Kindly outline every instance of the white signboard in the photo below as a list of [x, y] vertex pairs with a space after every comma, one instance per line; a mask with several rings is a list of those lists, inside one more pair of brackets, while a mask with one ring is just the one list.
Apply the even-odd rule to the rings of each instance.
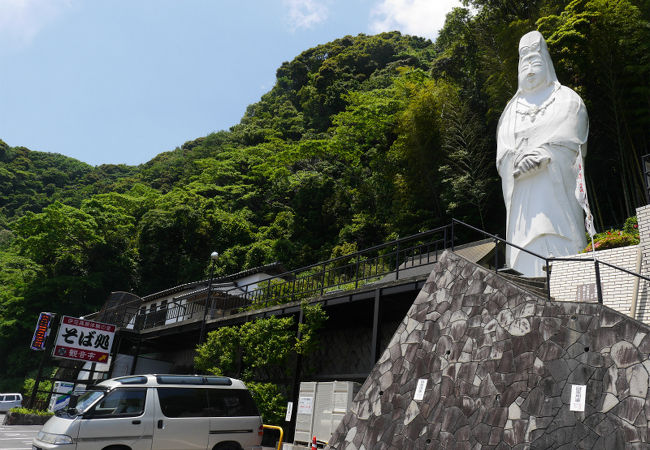
[[414, 400], [419, 401], [423, 400], [427, 384], [428, 379], [418, 379], [418, 384], [417, 382], [416, 390], [414, 396]]
[[586, 385], [572, 385], [571, 390], [571, 396], [570, 411], [578, 411], [585, 412]]
[[[579, 284], [576, 289], [576, 301], [583, 302], [598, 302], [597, 292], [597, 288], [596, 283], [589, 283], [587, 284]], [[604, 288], [604, 284], [601, 283], [601, 288], [605, 289]]]
[[56, 342], [53, 351], [53, 356], [59, 358], [104, 363], [108, 362], [109, 357], [116, 329], [115, 325], [101, 323], [67, 316], [63, 316], [61, 322], [58, 332]]
[[298, 414], [312, 414], [313, 408], [313, 397], [299, 397], [298, 412]]
[[291, 421], [293, 406], [293, 402], [288, 402], [287, 406], [287, 410], [285, 420], [286, 422], [290, 422]]
[[63, 409], [69, 405], [70, 395], [73, 391], [75, 386], [74, 383], [62, 381], [55, 381], [53, 388], [53, 394], [51, 398], [48, 410], [54, 412]]

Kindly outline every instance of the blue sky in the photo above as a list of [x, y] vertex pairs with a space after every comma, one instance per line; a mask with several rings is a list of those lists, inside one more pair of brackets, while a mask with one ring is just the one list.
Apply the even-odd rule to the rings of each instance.
[[458, 0], [0, 0], [0, 138], [12, 146], [24, 146], [33, 150], [60, 153], [94, 165], [109, 163], [140, 164], [189, 140], [228, 128], [239, 122], [248, 105], [257, 101], [275, 83], [275, 72], [282, 62], [291, 60], [304, 50], [346, 35], [394, 30], [435, 39], [446, 13], [460, 4]]

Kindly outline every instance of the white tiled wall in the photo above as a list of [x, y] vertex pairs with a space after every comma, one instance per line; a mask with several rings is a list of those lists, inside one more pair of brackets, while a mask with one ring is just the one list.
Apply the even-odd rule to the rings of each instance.
[[[578, 258], [590, 261], [580, 262], [565, 262], [555, 261], [552, 266], [551, 279], [551, 295], [557, 301], [577, 301], [581, 300], [577, 290], [581, 287], [588, 302], [590, 297], [593, 301], [597, 301], [595, 287], [595, 265], [593, 261], [593, 253], [569, 256], [573, 258]], [[636, 277], [600, 264], [600, 274], [603, 290], [603, 304], [625, 314], [630, 314], [630, 308], [636, 285], [638, 284]], [[641, 246], [630, 246], [615, 249], [596, 251], [596, 257], [600, 260], [637, 273], [637, 261]]]
[[[636, 319], [650, 324], [650, 283], [644, 281], [620, 271], [601, 265], [599, 270], [603, 287], [603, 303], [608, 306], [622, 313], [630, 314], [633, 301], [636, 297]], [[580, 288], [583, 294], [589, 294], [583, 300], [596, 302], [595, 291], [592, 287], [595, 282], [594, 262], [555, 262], [553, 264], [551, 275], [551, 294], [557, 301], [577, 301], [581, 299], [578, 293]], [[607, 250], [597, 251], [596, 256], [600, 261], [604, 261], [634, 272], [638, 272], [645, 276], [650, 278], [650, 205], [636, 209], [640, 235], [640, 245]], [[593, 258], [593, 254], [578, 254], [571, 257], [589, 260]]]

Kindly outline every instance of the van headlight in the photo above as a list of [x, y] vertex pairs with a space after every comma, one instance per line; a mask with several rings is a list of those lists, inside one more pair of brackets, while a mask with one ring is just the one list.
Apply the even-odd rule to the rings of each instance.
[[73, 444], [73, 440], [70, 436], [66, 435], [49, 433], [41, 431], [37, 434], [37, 439], [43, 442], [51, 444]]

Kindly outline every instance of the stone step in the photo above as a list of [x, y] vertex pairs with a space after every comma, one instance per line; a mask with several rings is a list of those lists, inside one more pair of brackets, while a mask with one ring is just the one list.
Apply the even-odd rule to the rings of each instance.
[[546, 298], [548, 295], [547, 286], [547, 282], [546, 277], [527, 277], [508, 273], [504, 273], [500, 272], [499, 275], [509, 281], [523, 289], [528, 291], [539, 296]]

